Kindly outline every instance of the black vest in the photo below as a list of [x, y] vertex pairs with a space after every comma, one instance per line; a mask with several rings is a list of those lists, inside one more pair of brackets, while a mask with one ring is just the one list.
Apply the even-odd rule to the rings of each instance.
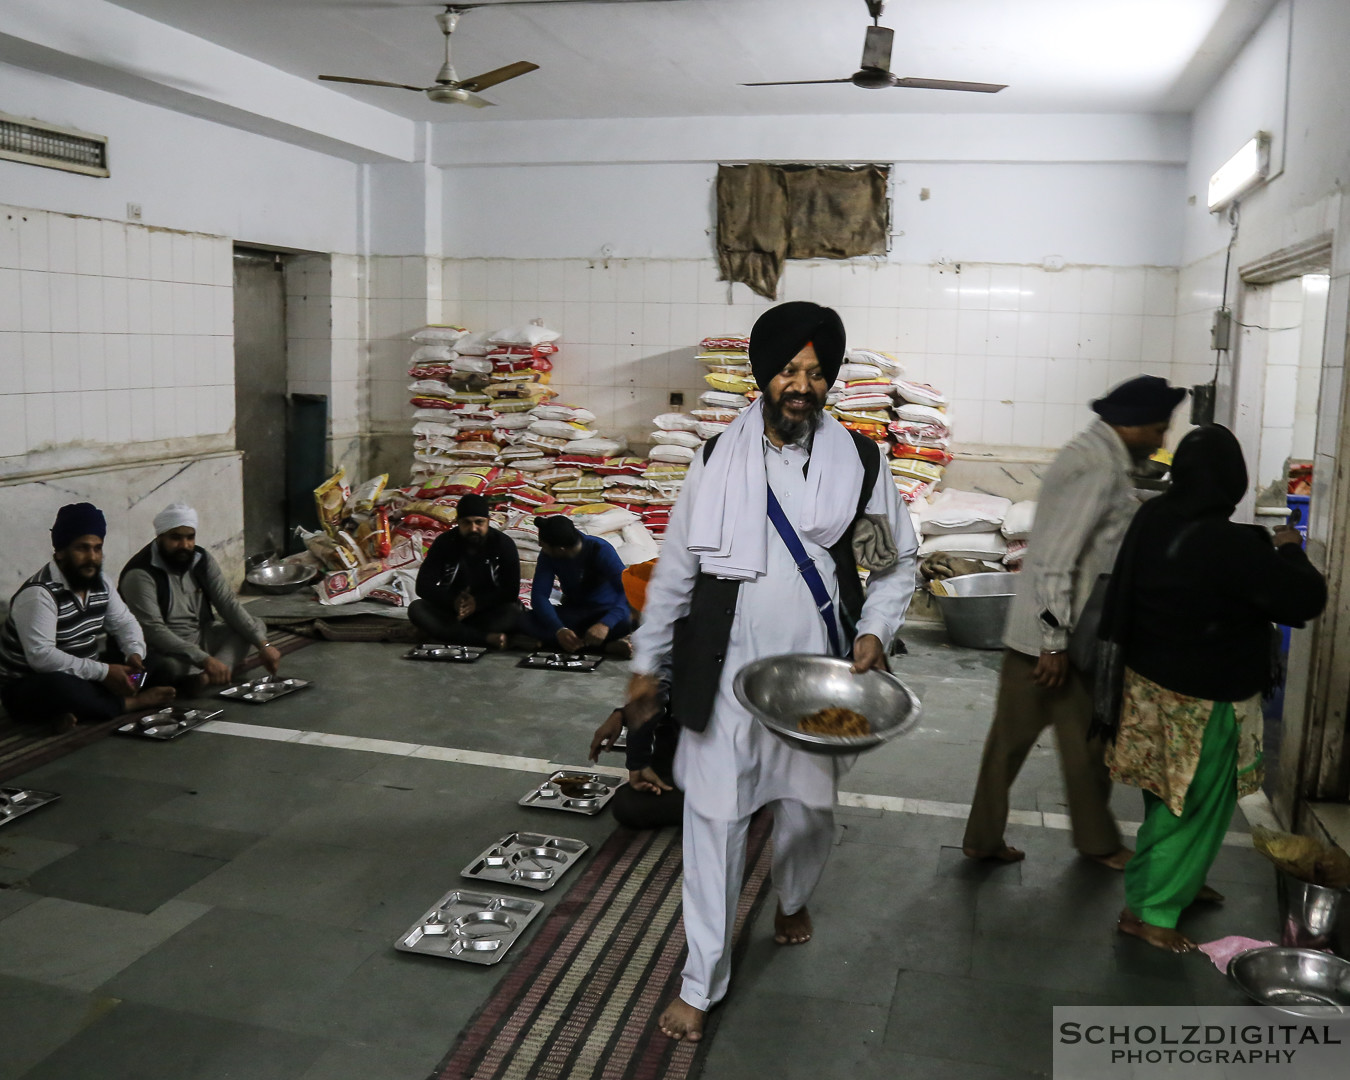
[[[693, 587], [689, 613], [674, 624], [671, 660], [670, 716], [683, 727], [702, 732], [710, 719], [720, 681], [735, 614], [740, 581], [699, 573]], [[835, 565], [846, 649], [852, 645], [864, 602], [864, 590], [851, 545], [858, 517], [862, 517], [881, 469], [880, 452], [875, 441], [849, 429], [864, 472], [854, 517], [840, 538], [828, 550]], [[714, 436], [702, 448], [705, 465], [718, 436]]]
[[[152, 554], [156, 541], [152, 541], [134, 555], [124, 566], [119, 577], [119, 592], [129, 570], [140, 570], [148, 572], [155, 583], [158, 604], [162, 618], [167, 621], [171, 600], [170, 582], [167, 572], [153, 562]], [[201, 601], [199, 607], [199, 626], [204, 630], [214, 622], [214, 614], [207, 587], [207, 571], [213, 557], [203, 549], [197, 549], [201, 557], [196, 559], [188, 572], [197, 585], [201, 593]]]
[[[101, 575], [88, 590], [82, 604], [61, 573], [54, 573], [49, 564], [27, 580], [14, 595], [15, 600], [27, 588], [44, 588], [51, 594], [57, 607], [55, 646], [62, 651], [83, 659], [95, 659], [98, 654], [98, 636], [103, 633], [109, 595], [106, 581]], [[8, 680], [32, 673], [11, 612], [0, 631], [0, 676]]]

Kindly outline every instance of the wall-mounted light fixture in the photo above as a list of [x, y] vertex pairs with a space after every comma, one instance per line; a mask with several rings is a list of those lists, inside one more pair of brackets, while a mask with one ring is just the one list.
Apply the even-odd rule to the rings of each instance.
[[1222, 209], [1241, 197], [1265, 180], [1269, 173], [1271, 136], [1265, 132], [1259, 132], [1220, 167], [1210, 178], [1208, 188], [1208, 208], [1212, 212]]

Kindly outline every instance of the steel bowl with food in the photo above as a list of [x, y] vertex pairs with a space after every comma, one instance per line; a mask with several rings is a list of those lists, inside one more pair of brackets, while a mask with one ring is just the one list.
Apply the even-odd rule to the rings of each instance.
[[1227, 967], [1230, 980], [1256, 1001], [1288, 1013], [1308, 1017], [1350, 1015], [1350, 962], [1332, 954], [1304, 948], [1275, 946], [1252, 949], [1234, 956]]
[[317, 577], [319, 572], [315, 567], [301, 563], [267, 563], [246, 572], [246, 582], [264, 592], [275, 594], [284, 594], [296, 591], [313, 581]]
[[[786, 654], [764, 658], [743, 667], [733, 682], [736, 697], [762, 725], [795, 748], [814, 753], [830, 755], [848, 755], [870, 750], [914, 727], [922, 710], [917, 696], [894, 675], [876, 670], [854, 675], [849, 661], [820, 655]], [[865, 718], [871, 731], [865, 735], [828, 735], [799, 730], [799, 723], [825, 709], [844, 709]]]

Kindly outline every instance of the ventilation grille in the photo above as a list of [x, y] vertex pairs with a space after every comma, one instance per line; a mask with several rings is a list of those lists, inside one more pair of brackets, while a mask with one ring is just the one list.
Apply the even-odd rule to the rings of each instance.
[[107, 165], [107, 137], [90, 135], [0, 113], [0, 158], [94, 176], [105, 177], [110, 175]]

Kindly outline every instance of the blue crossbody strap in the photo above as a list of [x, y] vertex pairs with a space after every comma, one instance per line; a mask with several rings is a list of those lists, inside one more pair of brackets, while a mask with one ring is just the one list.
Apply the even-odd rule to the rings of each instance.
[[838, 626], [833, 603], [818, 570], [806, 551], [794, 528], [788, 520], [771, 487], [768, 487], [768, 516], [781, 537], [810, 591], [826, 627], [833, 656], [842, 657]]

